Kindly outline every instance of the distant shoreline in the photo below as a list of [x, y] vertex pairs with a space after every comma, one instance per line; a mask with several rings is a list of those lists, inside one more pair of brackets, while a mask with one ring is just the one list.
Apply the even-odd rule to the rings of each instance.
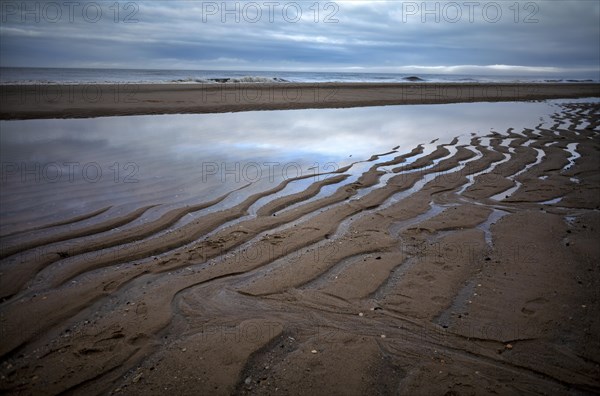
[[174, 114], [194, 114], [265, 110], [362, 107], [369, 106], [479, 102], [520, 101], [571, 98], [600, 97], [600, 83], [435, 83], [419, 82], [415, 83], [232, 83], [220, 84], [77, 84], [0, 85], [0, 119], [80, 118], [111, 116]]

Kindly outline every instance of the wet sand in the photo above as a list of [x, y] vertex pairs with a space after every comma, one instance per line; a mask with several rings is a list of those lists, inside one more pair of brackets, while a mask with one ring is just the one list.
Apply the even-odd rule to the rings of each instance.
[[[371, 166], [356, 181], [346, 182], [351, 165], [321, 177], [303, 191], [268, 200], [251, 216], [247, 211], [257, 201], [282, 191], [291, 179], [251, 195], [232, 208], [204, 215], [170, 232], [164, 231], [185, 214], [215, 204], [220, 200], [171, 210], [156, 220], [130, 228], [116, 236], [102, 231], [133, 221], [144, 208], [92, 226], [79, 224], [101, 214], [101, 210], [47, 227], [3, 236], [0, 267], [1, 391], [10, 394], [268, 394], [587, 394], [600, 392], [600, 249], [596, 243], [600, 236], [600, 104], [564, 104], [551, 126], [473, 136], [467, 145], [455, 140], [437, 142], [437, 149], [427, 153], [420, 147], [375, 154], [367, 160]], [[321, 189], [335, 185], [333, 193], [319, 196]], [[85, 244], [75, 243], [85, 235]]]
[[558, 98], [600, 97], [600, 83], [540, 83], [536, 84], [428, 83], [408, 84], [342, 83], [233, 84], [173, 84], [69, 85], [0, 85], [0, 119], [71, 118], [129, 115], [214, 113], [259, 110], [325, 108], [335, 108], [411, 104], [428, 104], [538, 100]]

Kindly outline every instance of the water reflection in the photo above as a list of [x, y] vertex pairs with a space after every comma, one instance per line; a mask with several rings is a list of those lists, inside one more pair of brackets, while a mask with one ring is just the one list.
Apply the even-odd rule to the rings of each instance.
[[[2, 163], [1, 222], [1, 234], [90, 212], [109, 206], [114, 207], [105, 213], [107, 217], [146, 205], [162, 204], [148, 213], [147, 219], [173, 207], [205, 201], [244, 186], [249, 185], [231, 196], [223, 205], [232, 204], [255, 192], [271, 188], [287, 178], [330, 171], [400, 146], [400, 153], [408, 152], [417, 145], [439, 139], [438, 143], [446, 143], [456, 136], [463, 136], [462, 143], [472, 134], [486, 134], [491, 130], [503, 132], [512, 127], [517, 131], [543, 123], [552, 125], [551, 114], [557, 111], [557, 101], [530, 103], [484, 103], [371, 107], [363, 108], [273, 111], [215, 114], [113, 117], [91, 119], [0, 121], [0, 154]], [[306, 185], [315, 180], [306, 179]]]

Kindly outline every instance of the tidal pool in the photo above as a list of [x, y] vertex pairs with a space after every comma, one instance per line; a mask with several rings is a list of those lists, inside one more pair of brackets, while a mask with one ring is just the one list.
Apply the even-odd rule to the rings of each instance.
[[[419, 144], [424, 144], [426, 152], [459, 136], [460, 144], [468, 144], [473, 134], [483, 136], [492, 131], [503, 133], [511, 127], [516, 132], [542, 124], [546, 127], [554, 125], [552, 115], [560, 110], [558, 104], [574, 100], [555, 100], [542, 102], [521, 102], [394, 106], [335, 109], [261, 111], [216, 114], [133, 116], [78, 119], [0, 121], [1, 190], [0, 195], [0, 235], [62, 221], [108, 208], [105, 212], [91, 218], [88, 222], [96, 222], [143, 207], [154, 205], [139, 221], [147, 221], [173, 208], [208, 201], [233, 192], [211, 211], [226, 208], [257, 192], [273, 188], [284, 180], [304, 176], [308, 177], [288, 185], [281, 195], [299, 191], [323, 176], [317, 176], [369, 158], [375, 154], [386, 154], [390, 158], [410, 151]], [[368, 168], [369, 163], [354, 165], [348, 172], [352, 181]], [[334, 190], [338, 186], [329, 186], [326, 191]], [[389, 153], [398, 145], [398, 153]]]

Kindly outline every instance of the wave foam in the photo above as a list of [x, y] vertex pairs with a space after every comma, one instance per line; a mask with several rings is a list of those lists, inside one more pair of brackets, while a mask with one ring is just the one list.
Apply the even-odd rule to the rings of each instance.
[[233, 77], [213, 78], [200, 78], [190, 77], [183, 79], [175, 79], [167, 82], [174, 83], [283, 83], [288, 81], [284, 79], [276, 77], [248, 76], [244, 76], [237, 78]]

